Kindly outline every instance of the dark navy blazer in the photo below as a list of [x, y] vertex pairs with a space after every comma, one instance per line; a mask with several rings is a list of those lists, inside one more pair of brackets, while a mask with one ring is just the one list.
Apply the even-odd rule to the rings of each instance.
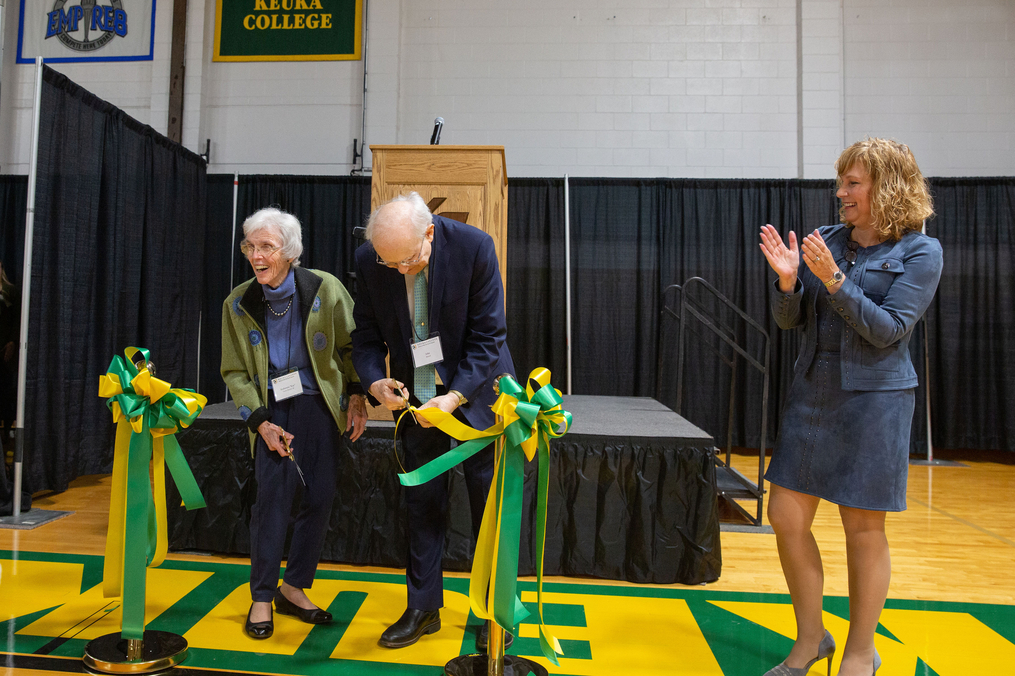
[[[439, 334], [444, 360], [435, 367], [447, 389], [459, 390], [469, 401], [458, 410], [473, 427], [484, 430], [495, 422], [491, 407], [496, 398], [492, 388], [494, 378], [503, 373], [514, 375], [514, 366], [506, 341], [506, 324], [503, 287], [493, 240], [478, 228], [435, 215], [433, 221], [435, 228], [429, 267], [429, 289], [431, 329]], [[357, 296], [354, 308], [355, 329], [352, 333], [353, 364], [365, 388], [386, 377], [384, 356], [390, 352], [391, 376], [412, 389], [413, 365], [410, 348], [412, 329], [404, 276], [397, 270], [378, 264], [373, 246], [368, 242], [356, 250]]]

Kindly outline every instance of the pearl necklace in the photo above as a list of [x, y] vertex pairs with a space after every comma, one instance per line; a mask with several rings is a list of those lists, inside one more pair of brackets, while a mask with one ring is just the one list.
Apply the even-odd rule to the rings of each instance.
[[289, 300], [285, 309], [280, 313], [275, 311], [272, 307], [270, 302], [266, 298], [266, 303], [269, 310], [273, 315], [277, 317], [281, 317], [285, 316], [291, 307], [294, 295], [290, 295]]

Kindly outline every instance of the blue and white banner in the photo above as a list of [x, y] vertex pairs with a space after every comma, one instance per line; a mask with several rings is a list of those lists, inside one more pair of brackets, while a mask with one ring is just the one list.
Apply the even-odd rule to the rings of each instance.
[[49, 63], [88, 61], [128, 61], [153, 60], [153, 48], [155, 12], [155, 0], [21, 0], [17, 63], [32, 63], [38, 55]]

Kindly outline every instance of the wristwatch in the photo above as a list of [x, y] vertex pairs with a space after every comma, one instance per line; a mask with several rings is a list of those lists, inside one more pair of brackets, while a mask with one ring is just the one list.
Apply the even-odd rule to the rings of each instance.
[[843, 281], [845, 277], [841, 270], [836, 270], [831, 279], [824, 282], [825, 286], [829, 288], [834, 285], [838, 283]]
[[449, 390], [449, 393], [457, 395], [459, 401], [458, 406], [462, 406], [469, 402], [468, 401], [467, 398], [460, 392], [456, 390]]

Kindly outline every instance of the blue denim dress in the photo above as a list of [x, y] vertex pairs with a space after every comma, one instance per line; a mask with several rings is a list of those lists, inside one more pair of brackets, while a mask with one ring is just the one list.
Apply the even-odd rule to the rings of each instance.
[[[819, 497], [842, 506], [881, 511], [902, 511], [906, 509], [909, 443], [915, 400], [914, 389], [879, 391], [844, 391], [841, 386], [840, 354], [843, 320], [827, 302], [817, 302], [817, 352], [809, 368], [795, 377], [788, 396], [775, 448], [765, 478], [772, 483], [799, 492]], [[839, 267], [855, 282], [869, 257], [889, 242], [858, 250], [855, 264], [847, 264], [841, 254], [836, 257]]]

